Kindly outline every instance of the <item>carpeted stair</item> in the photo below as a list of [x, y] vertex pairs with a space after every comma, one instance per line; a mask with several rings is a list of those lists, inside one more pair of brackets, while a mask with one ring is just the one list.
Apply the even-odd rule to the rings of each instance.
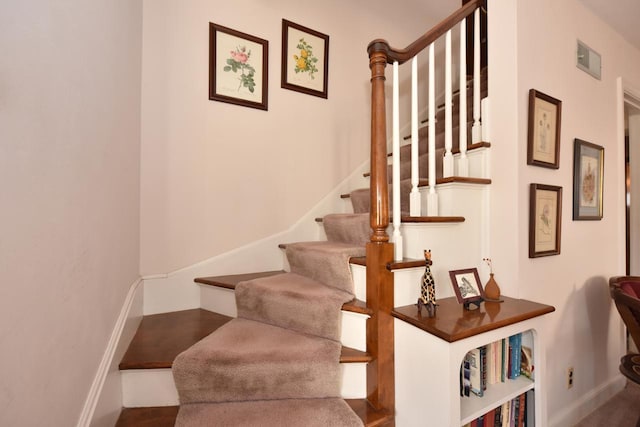
[[340, 396], [340, 315], [342, 304], [355, 298], [348, 258], [365, 255], [364, 243], [369, 239], [368, 215], [328, 215], [323, 221], [328, 241], [286, 244], [286, 254], [292, 272], [241, 282], [236, 287], [235, 294], [238, 316], [178, 356], [173, 363], [173, 373], [180, 400], [180, 409], [175, 426], [362, 426], [362, 421]]

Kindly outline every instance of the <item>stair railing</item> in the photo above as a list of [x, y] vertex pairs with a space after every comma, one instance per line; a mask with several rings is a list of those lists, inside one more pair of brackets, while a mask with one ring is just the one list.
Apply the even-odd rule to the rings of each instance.
[[[470, 176], [467, 154], [467, 101], [466, 26], [464, 20], [474, 13], [474, 38], [473, 114], [472, 143], [481, 142], [480, 103], [480, 8], [483, 0], [472, 0], [466, 4], [424, 35], [404, 49], [393, 49], [385, 40], [377, 39], [368, 45], [372, 76], [372, 197], [388, 191], [386, 171], [380, 170], [375, 176], [378, 180], [373, 179], [376, 166], [386, 167], [386, 114], [384, 103], [380, 103], [377, 96], [384, 98], [384, 86], [377, 88], [374, 79], [385, 82], [384, 69], [387, 63], [393, 64], [392, 127], [392, 207], [394, 259], [399, 260], [403, 258], [403, 240], [400, 232], [401, 216], [406, 213], [401, 211], [400, 162], [399, 65], [411, 60], [411, 190], [409, 197], [409, 216], [437, 216], [439, 212], [436, 184], [436, 153], [436, 98], [435, 75], [435, 43], [444, 36], [445, 47], [444, 136], [443, 177]], [[420, 189], [419, 151], [418, 83], [418, 54], [428, 48], [428, 82], [428, 185], [427, 200], [423, 204]], [[451, 38], [453, 29], [458, 23], [460, 32], [459, 65], [459, 148], [460, 153], [456, 163], [453, 153], [453, 86], [452, 77], [453, 59]], [[379, 150], [384, 148], [384, 158], [376, 158], [380, 165], [374, 165], [374, 146]], [[379, 200], [372, 199], [372, 216], [382, 206]], [[371, 221], [376, 236], [381, 232], [375, 228], [382, 217]], [[377, 65], [374, 72], [374, 60]], [[382, 111], [373, 111], [379, 107]], [[373, 186], [378, 186], [374, 192]]]
[[[412, 64], [411, 127], [411, 171], [410, 216], [422, 216], [419, 186], [418, 109], [417, 54], [428, 47], [429, 62], [428, 103], [429, 189], [427, 201], [427, 215], [438, 215], [438, 197], [436, 192], [435, 137], [436, 110], [435, 105], [435, 62], [434, 45], [436, 40], [445, 34], [446, 52], [445, 126], [445, 151], [443, 168], [445, 176], [452, 176], [455, 172], [452, 151], [451, 29], [475, 12], [474, 63], [474, 125], [472, 129], [473, 142], [480, 142], [480, 63], [479, 10], [483, 0], [472, 0], [404, 49], [393, 49], [386, 40], [378, 39], [371, 42], [368, 47], [372, 89], [371, 108], [371, 150], [370, 221], [372, 232], [367, 248], [367, 304], [372, 313], [367, 325], [367, 350], [373, 359], [367, 368], [367, 398], [373, 406], [393, 414], [395, 405], [394, 354], [394, 331], [391, 313], [394, 307], [394, 283], [393, 274], [388, 267], [392, 261], [402, 259], [402, 238], [399, 230], [401, 218], [400, 204], [399, 133], [399, 87], [398, 66], [410, 60]], [[389, 195], [387, 165], [387, 144], [385, 94], [385, 68], [388, 63], [393, 64], [393, 165], [393, 244], [389, 240], [387, 230], [389, 223]], [[468, 176], [466, 99], [466, 27], [463, 22], [460, 26], [460, 138], [460, 154], [457, 175]]]

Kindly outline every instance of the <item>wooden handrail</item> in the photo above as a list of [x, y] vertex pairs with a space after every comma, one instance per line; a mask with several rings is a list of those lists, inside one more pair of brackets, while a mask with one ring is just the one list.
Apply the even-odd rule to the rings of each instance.
[[387, 63], [392, 63], [396, 61], [400, 64], [402, 64], [413, 57], [418, 53], [435, 41], [458, 23], [473, 13], [478, 8], [482, 5], [483, 0], [471, 0], [437, 25], [404, 49], [398, 49], [392, 48], [386, 40], [382, 39], [373, 40], [368, 46], [367, 51], [371, 57], [374, 52], [385, 52]]

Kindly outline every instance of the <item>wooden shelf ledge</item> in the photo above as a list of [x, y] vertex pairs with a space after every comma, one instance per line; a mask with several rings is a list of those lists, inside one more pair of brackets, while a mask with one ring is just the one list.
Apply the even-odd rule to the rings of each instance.
[[478, 310], [465, 310], [455, 297], [441, 299], [437, 301], [437, 307], [436, 316], [432, 318], [427, 317], [426, 309], [419, 313], [415, 304], [396, 308], [392, 311], [392, 316], [440, 338], [448, 342], [453, 342], [536, 317], [555, 311], [555, 307], [521, 299], [515, 299], [503, 296], [504, 302], [483, 302]]

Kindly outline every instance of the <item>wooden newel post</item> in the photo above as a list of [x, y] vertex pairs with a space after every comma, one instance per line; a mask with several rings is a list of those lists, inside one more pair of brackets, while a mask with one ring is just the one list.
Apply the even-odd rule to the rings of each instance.
[[373, 406], [393, 414], [395, 409], [394, 350], [394, 333], [392, 316], [394, 287], [393, 274], [387, 267], [394, 259], [394, 245], [390, 241], [386, 230], [389, 224], [389, 202], [387, 170], [386, 123], [385, 100], [385, 70], [389, 45], [385, 41], [376, 40], [370, 44], [368, 49], [370, 61], [372, 92], [371, 145], [370, 222], [372, 230], [371, 240], [366, 249], [367, 263], [367, 305], [373, 312], [367, 323], [367, 351], [373, 357], [367, 368], [367, 398]]

